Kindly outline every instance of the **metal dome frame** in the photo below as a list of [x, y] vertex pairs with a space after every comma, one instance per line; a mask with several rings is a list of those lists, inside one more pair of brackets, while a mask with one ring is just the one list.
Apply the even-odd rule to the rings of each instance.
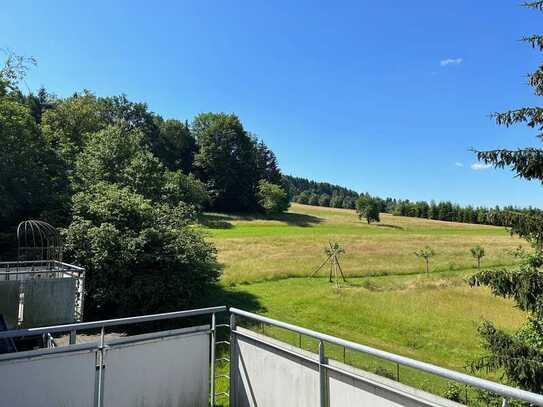
[[35, 260], [56, 261], [62, 262], [62, 240], [59, 231], [54, 227], [48, 223], [40, 220], [27, 220], [22, 222], [18, 225], [16, 234], [18, 243], [18, 260], [21, 261]]

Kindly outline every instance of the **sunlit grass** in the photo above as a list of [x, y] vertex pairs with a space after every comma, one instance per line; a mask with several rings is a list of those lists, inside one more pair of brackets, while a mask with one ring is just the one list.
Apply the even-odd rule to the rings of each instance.
[[341, 261], [344, 272], [351, 276], [412, 273], [420, 272], [423, 267], [422, 262], [413, 253], [422, 246], [429, 245], [435, 250], [436, 255], [431, 262], [432, 271], [459, 270], [473, 268], [474, 262], [468, 250], [477, 244], [484, 247], [487, 255], [483, 260], [483, 266], [512, 265], [516, 260], [507, 252], [521, 245], [522, 241], [509, 235], [505, 228], [399, 217], [383, 214], [380, 224], [367, 225], [364, 221], [360, 221], [353, 210], [325, 208], [294, 204], [288, 213], [276, 217], [209, 214], [203, 219], [206, 226], [201, 227], [217, 247], [220, 261], [224, 266], [223, 280], [224, 284], [234, 284], [310, 275], [323, 259], [323, 248], [330, 241], [337, 241], [345, 247], [346, 252]]
[[[199, 227], [217, 247], [219, 260], [225, 268], [220, 283], [224, 288], [223, 297], [215, 300], [360, 343], [460, 371], [466, 371], [466, 364], [481, 354], [482, 350], [477, 328], [484, 319], [491, 320], [500, 328], [512, 332], [525, 320], [525, 315], [515, 307], [511, 301], [495, 297], [486, 288], [470, 288], [465, 281], [466, 276], [474, 272], [475, 261], [468, 250], [478, 244], [485, 248], [484, 267], [513, 265], [517, 260], [510, 252], [524, 242], [512, 236], [503, 228], [382, 215], [380, 224], [367, 225], [351, 210], [323, 208], [294, 204], [288, 213], [276, 217], [214, 214], [205, 214]], [[308, 278], [324, 258], [323, 250], [329, 241], [337, 241], [346, 249], [340, 263], [349, 280], [338, 289], [328, 282], [324, 268], [316, 278]], [[329, 357], [372, 371], [383, 368], [392, 375], [398, 367], [390, 363], [360, 354], [329, 346], [327, 351]], [[447, 380], [405, 368], [400, 368], [401, 382], [442, 395]], [[425, 276], [423, 261], [415, 256], [414, 251], [426, 245], [432, 246], [437, 255], [430, 261], [431, 273]], [[301, 341], [297, 335], [268, 327], [264, 332], [297, 346]], [[301, 337], [303, 349], [316, 351], [317, 341]], [[498, 380], [500, 376], [483, 374], [487, 378]]]
[[[228, 288], [230, 292], [241, 292], [254, 295], [260, 302], [260, 314], [373, 347], [456, 370], [470, 373], [466, 368], [467, 364], [482, 354], [481, 342], [476, 329], [483, 320], [491, 320], [499, 327], [512, 333], [526, 318], [525, 314], [514, 307], [511, 301], [492, 296], [487, 288], [470, 288], [465, 281], [466, 273], [451, 273], [447, 272], [430, 275], [369, 277], [365, 278], [351, 278], [338, 289], [325, 278], [296, 278], [258, 283]], [[352, 351], [343, 352], [343, 348], [329, 344], [326, 349], [328, 357], [374, 372], [384, 369], [391, 375], [396, 375], [397, 368], [395, 364]], [[401, 382], [441, 395], [446, 388], [447, 380], [405, 367], [399, 367]], [[318, 349], [316, 340], [276, 328], [256, 326], [257, 330], [292, 344], [314, 352]], [[500, 376], [482, 372], [481, 377], [498, 380]]]

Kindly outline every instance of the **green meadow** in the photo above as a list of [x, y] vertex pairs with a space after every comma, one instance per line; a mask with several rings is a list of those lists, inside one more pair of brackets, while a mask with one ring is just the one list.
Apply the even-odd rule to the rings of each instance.
[[360, 221], [353, 210], [316, 207], [293, 204], [289, 212], [275, 217], [207, 214], [202, 221], [204, 230], [217, 247], [220, 261], [224, 266], [222, 281], [226, 286], [310, 275], [323, 259], [323, 250], [329, 241], [337, 241], [347, 250], [342, 259], [343, 270], [349, 276], [389, 275], [419, 273], [422, 269], [422, 262], [413, 253], [427, 244], [437, 252], [431, 263], [432, 271], [468, 270], [474, 267], [474, 261], [469, 254], [469, 249], [478, 243], [484, 247], [487, 255], [483, 260], [483, 266], [501, 266], [513, 264], [514, 259], [509, 252], [522, 244], [521, 240], [510, 236], [504, 228], [401, 217], [383, 214], [379, 223], [369, 225], [364, 221]]
[[[475, 262], [468, 250], [478, 243], [486, 249], [482, 267], [499, 267], [511, 265], [516, 261], [511, 252], [524, 242], [510, 235], [504, 228], [408, 218], [382, 214], [380, 224], [369, 224], [358, 219], [354, 211], [293, 204], [288, 213], [276, 217], [206, 214], [201, 227], [217, 248], [219, 259], [224, 268], [221, 282], [225, 298], [214, 298], [219, 302], [225, 302], [279, 319], [378, 348], [464, 372], [468, 363], [482, 353], [477, 327], [487, 318], [506, 331], [514, 331], [527, 317], [512, 305], [511, 301], [493, 296], [487, 288], [470, 288], [465, 278], [474, 271]], [[316, 277], [309, 277], [324, 259], [324, 247], [331, 241], [338, 241], [346, 250], [340, 261], [348, 280], [338, 288], [328, 282], [327, 270], [323, 269]], [[331, 357], [371, 370], [394, 376], [398, 374], [396, 366], [364, 356], [329, 347]], [[400, 368], [400, 381], [441, 394], [448, 384], [442, 379]], [[257, 327], [266, 332], [305, 349], [316, 350], [316, 343], [308, 338], [300, 338], [293, 334], [268, 327]], [[414, 256], [414, 251], [427, 244], [437, 253], [431, 260], [431, 271], [427, 276], [422, 260]]]

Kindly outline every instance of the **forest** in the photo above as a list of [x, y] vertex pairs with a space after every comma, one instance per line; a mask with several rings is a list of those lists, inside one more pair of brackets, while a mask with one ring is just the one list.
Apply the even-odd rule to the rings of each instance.
[[3, 260], [12, 260], [16, 253], [15, 227], [24, 219], [42, 219], [63, 230], [64, 259], [82, 266], [87, 270], [86, 293], [86, 318], [137, 314], [182, 308], [194, 304], [201, 294], [217, 280], [221, 271], [214, 246], [192, 227], [203, 210], [274, 213], [284, 211], [289, 204], [275, 155], [264, 142], [248, 132], [235, 114], [217, 113], [200, 113], [190, 122], [162, 117], [151, 111], [145, 103], [131, 101], [125, 95], [101, 97], [86, 89], [67, 97], [58, 97], [42, 88], [35, 92], [22, 92], [20, 84], [34, 63], [33, 59], [10, 54], [0, 72], [0, 229], [0, 252]]

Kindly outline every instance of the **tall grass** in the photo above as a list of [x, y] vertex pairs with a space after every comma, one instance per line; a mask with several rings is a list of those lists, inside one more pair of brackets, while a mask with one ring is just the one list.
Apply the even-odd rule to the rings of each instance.
[[288, 213], [277, 217], [207, 214], [201, 227], [218, 248], [219, 259], [224, 265], [223, 282], [228, 285], [310, 275], [323, 259], [323, 248], [330, 240], [337, 241], [345, 247], [346, 253], [341, 260], [342, 268], [347, 275], [354, 276], [412, 273], [423, 271], [423, 264], [414, 254], [415, 250], [427, 245], [431, 246], [437, 254], [431, 261], [431, 270], [438, 271], [470, 269], [474, 266], [474, 261], [469, 252], [470, 248], [478, 244], [485, 248], [486, 256], [483, 260], [483, 266], [500, 266], [513, 264], [516, 260], [507, 252], [522, 244], [521, 240], [510, 236], [504, 228], [399, 217], [383, 214], [381, 223], [369, 225], [358, 219], [355, 212], [351, 210], [315, 207], [294, 204]]

